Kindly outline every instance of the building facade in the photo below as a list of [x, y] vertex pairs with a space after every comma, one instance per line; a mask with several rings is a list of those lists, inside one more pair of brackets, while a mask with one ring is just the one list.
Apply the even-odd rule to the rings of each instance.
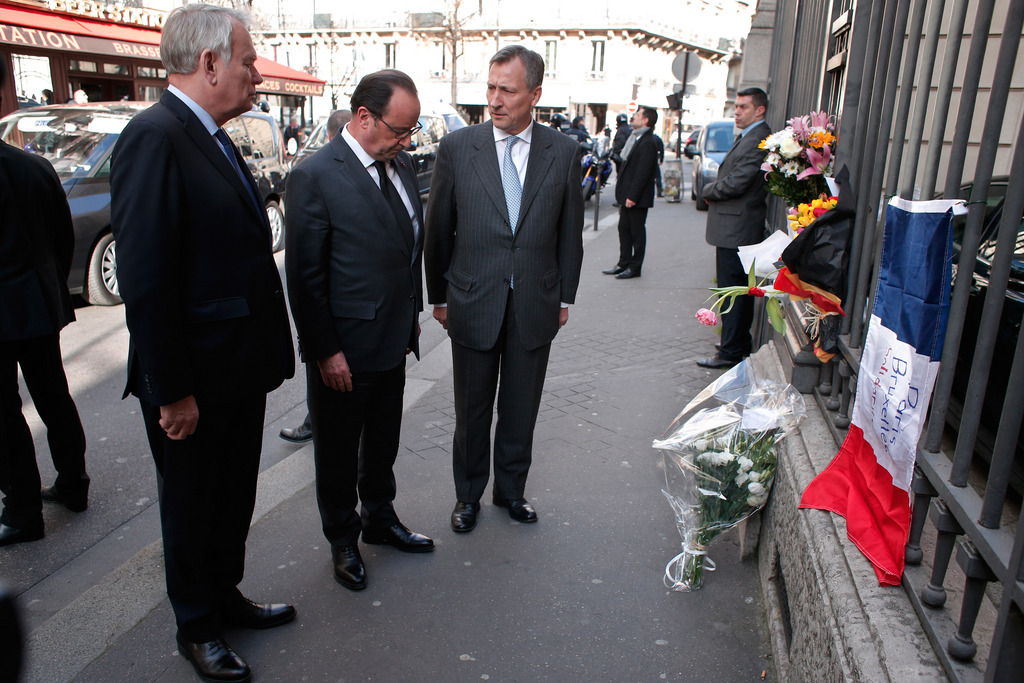
[[313, 0], [296, 0], [285, 5], [275, 0], [257, 0], [252, 4], [256, 23], [264, 27], [257, 37], [257, 50], [282, 64], [310, 72], [326, 81], [323, 98], [312, 101], [313, 110], [322, 116], [331, 109], [348, 107], [348, 98], [362, 76], [386, 67], [406, 71], [418, 85], [422, 102], [454, 103], [473, 123], [485, 119], [487, 60], [502, 46], [521, 43], [545, 57], [546, 74], [537, 116], [543, 121], [554, 112], [583, 117], [592, 132], [612, 122], [631, 102], [667, 111], [666, 97], [682, 86], [671, 69], [676, 55], [687, 50], [701, 56], [702, 69], [687, 92], [683, 123], [691, 126], [724, 116], [735, 90], [743, 38], [749, 29], [752, 9], [748, 2], [707, 2], [690, 0], [666, 9], [652, 6], [641, 12], [609, 3], [564, 8], [530, 0], [512, 4], [493, 0], [448, 0], [441, 11], [411, 11], [391, 8], [392, 3], [378, 3], [372, 11], [349, 8], [344, 12], [322, 14]]

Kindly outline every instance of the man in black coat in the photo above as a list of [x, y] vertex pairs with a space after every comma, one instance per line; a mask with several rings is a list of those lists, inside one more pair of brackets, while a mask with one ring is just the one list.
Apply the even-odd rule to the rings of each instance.
[[620, 247], [620, 255], [616, 266], [601, 272], [614, 276], [618, 279], [628, 279], [640, 277], [646, 248], [646, 220], [648, 209], [654, 205], [655, 176], [658, 166], [658, 154], [652, 130], [658, 119], [657, 111], [648, 107], [641, 107], [631, 118], [630, 125], [633, 132], [626, 142], [622, 152], [623, 162], [616, 180], [615, 197], [620, 209], [618, 228]]
[[[0, 546], [40, 539], [44, 534], [42, 499], [57, 501], [76, 512], [86, 510], [89, 481], [85, 466], [86, 441], [80, 418], [69, 390], [62, 362], [59, 337], [61, 329], [76, 318], [66, 284], [75, 240], [68, 202], [56, 172], [48, 160], [0, 142], [0, 374], [0, 488], [5, 496], [3, 512], [0, 516]], [[17, 374], [19, 365], [36, 409], [47, 428], [48, 445], [57, 474], [55, 485], [41, 489], [32, 434], [23, 415]], [[4, 82], [4, 64], [0, 59], [0, 93]]]
[[289, 295], [307, 377], [307, 399], [312, 427], [318, 504], [325, 536], [331, 544], [335, 579], [350, 590], [364, 589], [368, 577], [356, 543], [385, 544], [406, 552], [430, 552], [435, 546], [430, 538], [410, 531], [400, 522], [393, 505], [397, 490], [393, 469], [399, 447], [407, 353], [418, 353], [418, 315], [422, 310], [422, 271], [423, 217], [413, 160], [406, 152], [418, 127], [420, 107], [414, 82], [403, 72], [387, 70], [364, 76], [351, 96], [352, 119], [331, 141], [290, 174], [286, 196], [287, 238], [286, 261]]
[[245, 15], [232, 9], [191, 3], [170, 13], [161, 35], [161, 56], [171, 84], [158, 103], [128, 122], [114, 149], [111, 174], [112, 226], [117, 245], [117, 273], [130, 336], [127, 390], [139, 399], [160, 482], [160, 504], [168, 594], [178, 624], [178, 649], [205, 680], [247, 681], [252, 672], [221, 638], [226, 627], [267, 628], [292, 620], [296, 611], [289, 605], [252, 603], [237, 590], [244, 573], [245, 543], [255, 503], [267, 393], [294, 374], [294, 353], [281, 280], [271, 249], [270, 231], [259, 193], [242, 157], [220, 126], [251, 108], [260, 77]]
[[[748, 88], [737, 93], [735, 108], [736, 140], [721, 163], [716, 180], [704, 186], [702, 194], [709, 206], [706, 230], [706, 242], [716, 247], [717, 287], [744, 286], [749, 280], [738, 255], [738, 247], [759, 243], [764, 239], [767, 208], [767, 192], [762, 166], [767, 152], [759, 147], [760, 142], [772, 132], [764, 119], [768, 101], [766, 93], [758, 88]], [[696, 362], [700, 366], [710, 368], [727, 368], [735, 365], [751, 353], [752, 343], [750, 332], [753, 316], [753, 298], [746, 295], [735, 298], [732, 310], [722, 316], [722, 332], [720, 349], [716, 355]]]

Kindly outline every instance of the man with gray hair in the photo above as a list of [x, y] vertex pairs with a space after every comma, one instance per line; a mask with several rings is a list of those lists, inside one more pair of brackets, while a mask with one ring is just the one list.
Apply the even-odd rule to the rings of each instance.
[[533, 122], [532, 109], [540, 99], [545, 63], [539, 54], [516, 44], [499, 50], [490, 61], [487, 85], [489, 122], [452, 132], [441, 141], [432, 178], [424, 255], [427, 288], [434, 316], [448, 331], [452, 344], [456, 424], [453, 445], [453, 465], [457, 502], [450, 519], [453, 531], [465, 533], [474, 529], [490, 470], [492, 411], [497, 394], [497, 424], [494, 437], [494, 468], [493, 503], [506, 509], [512, 519], [522, 523], [537, 522], [537, 513], [523, 495], [532, 458], [533, 437], [552, 340], [569, 318], [568, 307], [575, 299], [583, 256], [582, 239], [583, 203], [581, 188], [580, 149], [575, 139]]
[[126, 392], [138, 397], [158, 475], [167, 589], [177, 624], [178, 649], [204, 680], [248, 681], [252, 671], [221, 637], [225, 628], [269, 628], [293, 620], [296, 610], [288, 604], [254, 604], [237, 590], [244, 574], [245, 544], [254, 506], [267, 394], [294, 374], [294, 355], [282, 284], [271, 248], [269, 227], [259, 193], [242, 157], [220, 126], [251, 108], [260, 77], [245, 15], [232, 9], [192, 3], [170, 12], [161, 36], [161, 56], [171, 84], [158, 103], [129, 121], [113, 150], [111, 177], [112, 227], [117, 244], [118, 278], [131, 337]]

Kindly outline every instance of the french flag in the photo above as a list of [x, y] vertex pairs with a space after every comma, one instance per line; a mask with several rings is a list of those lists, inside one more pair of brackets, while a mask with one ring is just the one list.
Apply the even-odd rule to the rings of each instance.
[[888, 202], [877, 289], [859, 370], [852, 421], [846, 439], [832, 463], [811, 482], [803, 494], [800, 507], [827, 510], [846, 517], [848, 536], [871, 562], [881, 585], [900, 585], [904, 564], [904, 547], [908, 537], [911, 518], [910, 489], [917, 448], [938, 371], [948, 317], [951, 279], [953, 215], [966, 212], [961, 200], [909, 201], [896, 197]]

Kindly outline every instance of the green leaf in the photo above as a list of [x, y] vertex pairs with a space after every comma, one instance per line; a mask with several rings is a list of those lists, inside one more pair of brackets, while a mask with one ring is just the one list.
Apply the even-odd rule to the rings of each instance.
[[786, 328], [786, 324], [782, 313], [780, 301], [774, 298], [769, 298], [766, 305], [769, 319], [774, 329], [780, 334], [785, 334]]
[[748, 277], [748, 288], [752, 288], [756, 286], [756, 277], [755, 273], [756, 259], [752, 262]]

